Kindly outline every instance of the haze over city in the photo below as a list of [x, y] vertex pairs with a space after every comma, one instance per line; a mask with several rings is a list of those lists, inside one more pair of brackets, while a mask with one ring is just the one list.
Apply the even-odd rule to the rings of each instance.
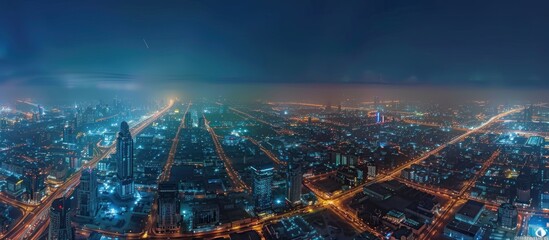
[[149, 1], [9, 1], [0, 1], [0, 239], [97, 239], [270, 239], [407, 239], [546, 239], [549, 228], [549, 33], [549, 4], [545, 1], [389, 1], [385, 0], [341, 1]]

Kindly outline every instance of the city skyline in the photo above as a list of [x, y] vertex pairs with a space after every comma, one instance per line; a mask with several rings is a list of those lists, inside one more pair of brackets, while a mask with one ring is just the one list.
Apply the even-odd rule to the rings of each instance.
[[549, 4], [544, 1], [406, 1], [402, 0], [296, 1], [270, 1], [152, 0], [80, 2], [61, 0], [57, 1], [4, 1], [0, 3], [0, 240], [28, 240], [197, 239], [206, 240], [418, 240], [545, 239], [549, 237], [549, 33]]

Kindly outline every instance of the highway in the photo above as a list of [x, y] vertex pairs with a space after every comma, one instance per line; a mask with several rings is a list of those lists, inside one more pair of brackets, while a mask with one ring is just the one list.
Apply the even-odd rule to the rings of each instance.
[[[34, 234], [35, 227], [41, 224], [46, 224], [49, 219], [49, 209], [53, 201], [58, 198], [71, 194], [79, 183], [81, 172], [84, 168], [94, 167], [101, 160], [113, 153], [116, 149], [116, 145], [112, 144], [108, 149], [101, 154], [95, 157], [89, 162], [85, 164], [69, 178], [54, 192], [50, 195], [39, 205], [23, 217], [21, 221], [13, 228], [6, 233], [5, 239], [28, 239], [29, 236]], [[169, 110], [173, 105], [173, 99], [165, 108], [155, 113], [150, 117], [131, 129], [132, 135], [136, 135]], [[40, 234], [34, 235], [39, 236]]]

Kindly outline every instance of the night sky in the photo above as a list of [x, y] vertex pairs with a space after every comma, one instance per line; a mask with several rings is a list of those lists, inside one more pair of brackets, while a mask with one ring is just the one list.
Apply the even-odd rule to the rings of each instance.
[[549, 1], [543, 1], [351, 1], [184, 1], [17, 1], [1, 0], [0, 5], [0, 86], [60, 86], [66, 88], [117, 88], [130, 89], [152, 84], [183, 82], [244, 83], [370, 83], [396, 85], [449, 85], [466, 84], [483, 87], [549, 87]]

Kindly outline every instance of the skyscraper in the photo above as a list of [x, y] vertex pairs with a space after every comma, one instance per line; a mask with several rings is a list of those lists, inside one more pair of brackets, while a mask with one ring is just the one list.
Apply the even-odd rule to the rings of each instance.
[[74, 129], [71, 125], [67, 123], [64, 128], [63, 131], [63, 144], [65, 148], [71, 150], [75, 150], [76, 148], [76, 135]]
[[51, 205], [50, 210], [50, 222], [48, 236], [48, 240], [70, 240], [74, 239], [74, 235], [73, 230], [71, 226], [70, 212], [71, 210], [69, 201], [63, 197], [54, 200]]
[[117, 138], [116, 152], [117, 168], [117, 180], [118, 178], [117, 192], [118, 196], [122, 199], [129, 199], [133, 197], [134, 191], [133, 166], [133, 140], [127, 122], [123, 121], [120, 126], [120, 131]]
[[199, 117], [198, 122], [198, 127], [201, 128], [205, 128], [206, 126], [206, 120], [204, 116], [205, 115], [203, 115]]
[[180, 212], [180, 205], [178, 197], [178, 193], [177, 184], [168, 182], [166, 183], [160, 183], [158, 187], [158, 197], [157, 201], [158, 205], [157, 220], [157, 230], [164, 233], [167, 232], [175, 232], [179, 230]]
[[531, 201], [531, 187], [532, 185], [530, 180], [529, 175], [521, 174], [516, 180], [516, 195], [517, 195], [516, 199], [516, 203], [522, 204], [529, 205]]
[[97, 213], [98, 205], [98, 196], [97, 175], [95, 170], [90, 168], [91, 169], [84, 169], [80, 178], [80, 183], [77, 190], [78, 210], [77, 215], [82, 218], [93, 219]]
[[286, 181], [287, 189], [287, 194], [286, 199], [292, 204], [297, 204], [301, 201], [302, 181], [302, 177], [301, 164], [295, 160], [288, 163], [287, 168], [287, 177]]
[[191, 112], [190, 111], [185, 114], [185, 128], [192, 128], [193, 126], [193, 121]]
[[252, 167], [254, 181], [253, 182], [253, 197], [255, 205], [255, 209], [260, 212], [270, 209], [272, 206], [272, 186], [273, 172], [274, 168], [271, 166], [269, 167], [262, 167], [258, 168]]
[[503, 203], [498, 209], [498, 225], [504, 228], [511, 229], [516, 229], [517, 226], [518, 214], [517, 208], [513, 205], [509, 203]]
[[27, 194], [27, 196], [28, 200], [35, 203], [40, 202], [40, 201], [45, 194], [45, 187], [46, 189], [45, 182], [45, 175], [40, 173], [41, 172], [37, 169], [29, 169], [25, 170], [25, 180], [24, 182]]

